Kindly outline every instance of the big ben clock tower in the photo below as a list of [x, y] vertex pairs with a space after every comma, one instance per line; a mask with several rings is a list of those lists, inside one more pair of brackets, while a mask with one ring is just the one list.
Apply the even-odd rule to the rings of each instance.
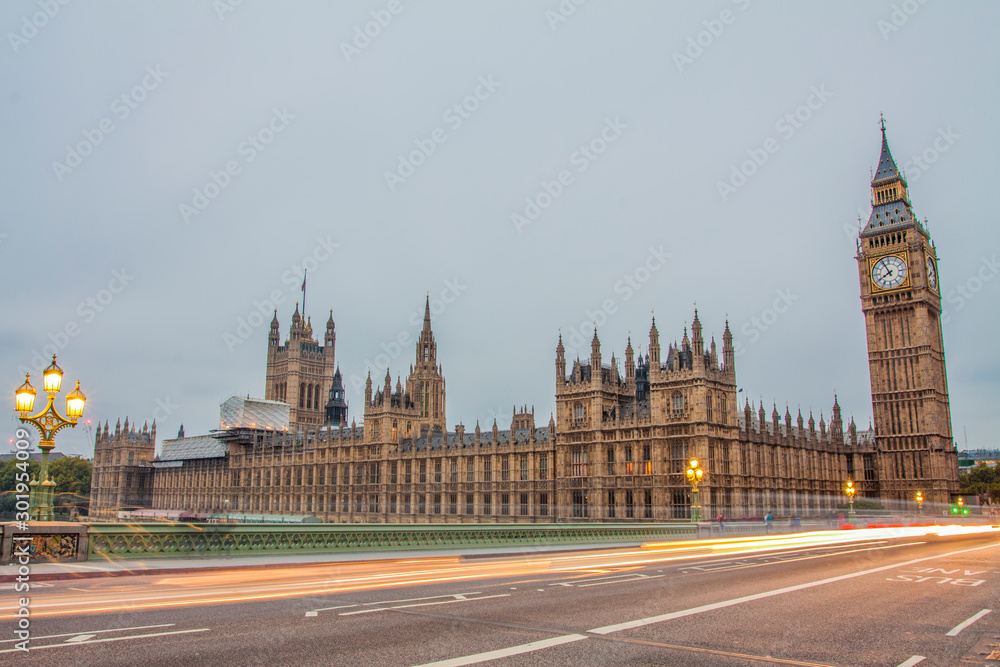
[[888, 148], [883, 118], [880, 160], [872, 181], [872, 213], [859, 238], [857, 259], [859, 268], [862, 308], [865, 316], [879, 475], [879, 496], [891, 506], [912, 509], [917, 490], [931, 503], [948, 503], [959, 488], [956, 450], [953, 441], [941, 321], [941, 301], [936, 250], [926, 229], [913, 214], [906, 184]]

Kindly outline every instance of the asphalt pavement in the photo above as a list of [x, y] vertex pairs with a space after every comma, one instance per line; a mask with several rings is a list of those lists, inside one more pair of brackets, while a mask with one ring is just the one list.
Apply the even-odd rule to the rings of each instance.
[[[37, 583], [31, 592], [30, 652], [14, 650], [16, 621], [8, 612], [0, 623], [0, 660], [13, 657], [25, 665], [464, 665], [908, 665], [1000, 665], [1000, 536], [990, 535], [861, 539], [849, 544], [801, 544], [725, 553], [717, 549], [627, 548], [469, 559], [443, 554], [368, 563], [341, 563], [249, 571], [223, 571]], [[11, 610], [12, 584], [4, 584], [4, 609]]]

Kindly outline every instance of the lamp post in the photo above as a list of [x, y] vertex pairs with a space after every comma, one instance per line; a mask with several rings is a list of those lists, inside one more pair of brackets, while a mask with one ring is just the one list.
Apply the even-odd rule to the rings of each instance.
[[849, 499], [849, 509], [848, 518], [853, 520], [855, 518], [854, 511], [854, 496], [856, 492], [856, 489], [852, 480], [848, 480], [845, 489], [845, 493]]
[[63, 373], [56, 363], [56, 356], [53, 355], [52, 364], [43, 371], [43, 387], [48, 395], [47, 405], [44, 410], [34, 415], [29, 415], [34, 405], [36, 390], [30, 385], [30, 374], [26, 374], [26, 382], [15, 391], [15, 410], [20, 413], [20, 422], [33, 424], [40, 433], [39, 448], [42, 452], [39, 480], [30, 480], [29, 519], [44, 521], [53, 521], [53, 492], [55, 483], [48, 474], [49, 453], [54, 447], [54, 439], [57, 432], [68, 426], [75, 427], [84, 410], [86, 397], [80, 390], [79, 381], [76, 382], [76, 388], [66, 396], [66, 418], [62, 417], [54, 407], [54, 400], [60, 389]]
[[704, 471], [700, 466], [697, 458], [691, 458], [688, 463], [688, 467], [686, 471], [686, 476], [692, 487], [691, 521], [696, 523], [700, 521], [701, 507], [698, 500], [698, 486], [704, 475]]
[[918, 514], [922, 516], [922, 505], [924, 501], [924, 497], [922, 491], [917, 490], [915, 499], [918, 505]]

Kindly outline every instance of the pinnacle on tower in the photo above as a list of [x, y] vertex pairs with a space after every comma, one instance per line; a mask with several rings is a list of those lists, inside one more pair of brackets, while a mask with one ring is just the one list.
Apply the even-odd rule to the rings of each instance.
[[912, 212], [907, 190], [907, 184], [890, 152], [886, 137], [884, 116], [880, 120], [882, 139], [879, 163], [871, 181], [872, 195], [872, 212], [868, 222], [861, 234], [867, 236], [913, 225], [922, 229], [919, 221]]

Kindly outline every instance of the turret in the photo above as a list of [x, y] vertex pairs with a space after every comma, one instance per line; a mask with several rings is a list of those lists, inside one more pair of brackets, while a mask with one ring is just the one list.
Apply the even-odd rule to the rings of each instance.
[[279, 324], [277, 316], [277, 309], [274, 310], [274, 315], [270, 324], [269, 341], [269, 347], [276, 347], [280, 345], [280, 341]]
[[292, 321], [290, 329], [290, 338], [297, 338], [301, 336], [302, 330], [302, 318], [299, 312], [299, 305], [297, 301], [295, 305], [295, 310], [292, 317]]
[[649, 335], [649, 350], [650, 372], [654, 373], [660, 370], [660, 348], [658, 331], [656, 327], [654, 315]]
[[695, 359], [703, 359], [704, 355], [704, 345], [702, 335], [702, 326], [698, 314], [697, 308], [695, 308], [694, 317], [692, 324], [692, 349]]
[[840, 406], [836, 394], [833, 409], [832, 418], [830, 424], [830, 430], [832, 438], [837, 442], [843, 442], [843, 425]]
[[565, 383], [566, 369], [565, 354], [565, 350], [562, 339], [561, 333], [560, 332], [556, 350], [556, 379], [557, 387], [562, 387]]
[[595, 326], [594, 335], [592, 341], [591, 367], [592, 371], [592, 380], [596, 380], [600, 383], [601, 364], [600, 343]]
[[634, 392], [635, 380], [635, 368], [634, 353], [631, 342], [630, 336], [629, 335], [625, 353], [625, 380], [629, 390]]
[[729, 373], [735, 373], [735, 357], [733, 343], [733, 338], [727, 318], [723, 338], [723, 368]]
[[330, 346], [332, 349], [335, 344], [335, 325], [332, 314], [332, 308], [327, 322], [324, 342], [325, 346]]

